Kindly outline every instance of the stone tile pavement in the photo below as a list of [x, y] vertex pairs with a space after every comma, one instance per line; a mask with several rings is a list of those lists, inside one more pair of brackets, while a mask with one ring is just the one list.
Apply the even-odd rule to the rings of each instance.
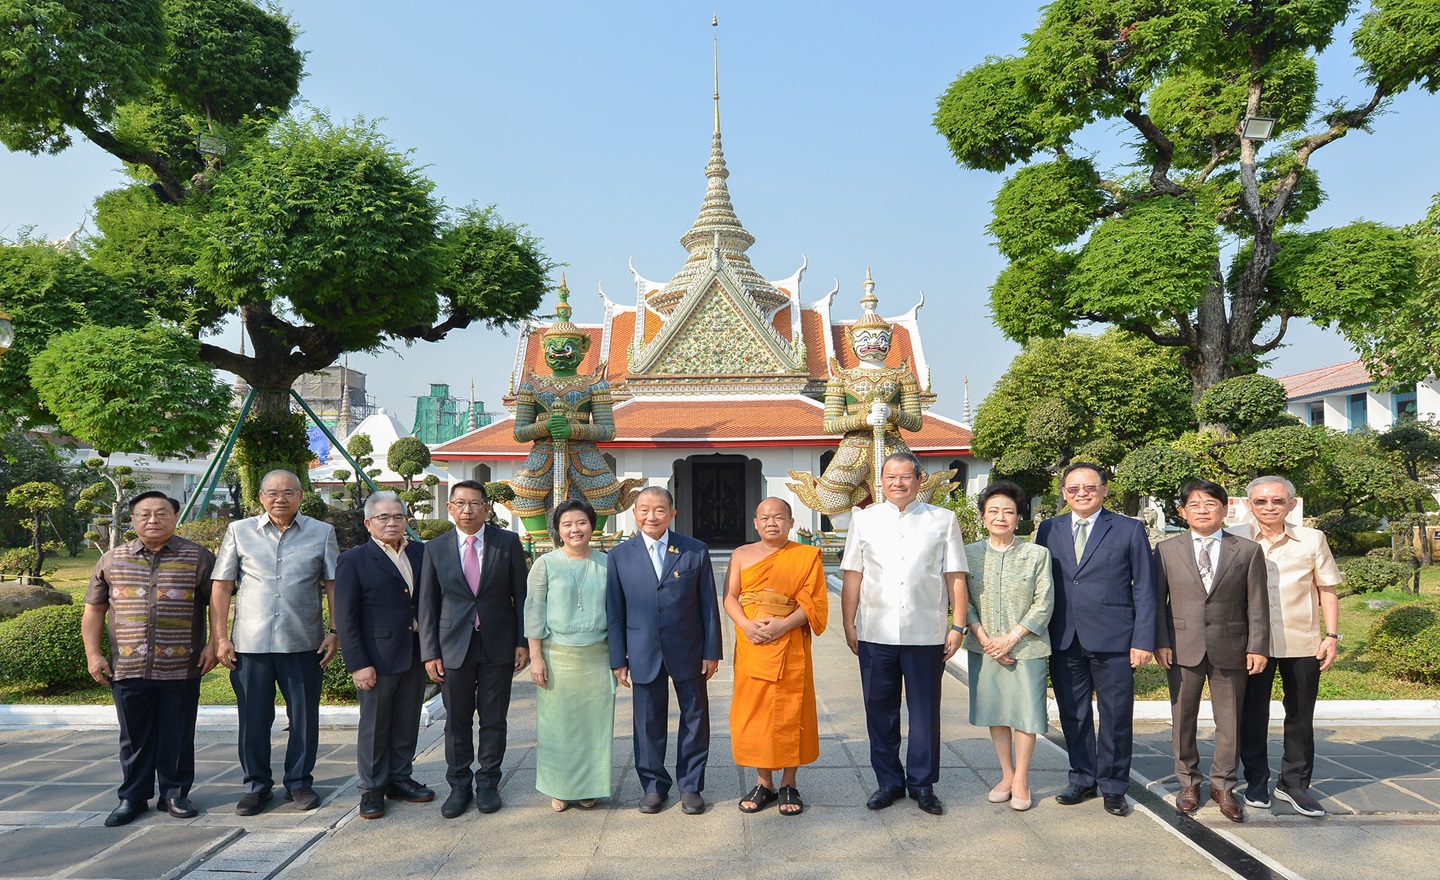
[[[381, 821], [357, 819], [352, 730], [324, 729], [315, 779], [323, 806], [307, 814], [277, 800], [259, 817], [241, 818], [232, 811], [241, 787], [232, 731], [201, 731], [194, 798], [203, 813], [188, 822], [151, 812], [126, 828], [103, 828], [118, 781], [114, 730], [0, 730], [0, 877], [100, 880], [261, 880], [347, 880], [356, 876], [437, 879], [518, 874], [533, 878], [625, 878], [657, 872], [694, 878], [950, 878], [954, 877], [1101, 878], [1323, 877], [1388, 878], [1431, 862], [1440, 820], [1440, 727], [1328, 728], [1321, 738], [1317, 785], [1336, 814], [1324, 820], [1252, 810], [1245, 826], [1229, 824], [1212, 809], [1178, 821], [1164, 798], [1174, 787], [1165, 725], [1143, 725], [1137, 742], [1135, 813], [1121, 820], [1104, 814], [1097, 801], [1065, 809], [1051, 799], [1065, 784], [1066, 761], [1060, 748], [1042, 741], [1031, 778], [1037, 806], [1025, 814], [986, 802], [984, 794], [1000, 777], [987, 731], [969, 726], [967, 691], [959, 678], [944, 683], [942, 778], [937, 790], [948, 806], [945, 817], [927, 816], [908, 801], [876, 813], [863, 806], [873, 787], [856, 664], [837, 627], [815, 640], [822, 748], [819, 762], [800, 771], [799, 786], [809, 808], [799, 817], [783, 817], [773, 807], [756, 815], [739, 814], [735, 803], [754, 780], [731, 759], [727, 722], [732, 679], [728, 663], [711, 683], [713, 732], [704, 816], [685, 816], [673, 800], [659, 816], [640, 815], [630, 739], [630, 700], [624, 690], [617, 701], [613, 799], [592, 809], [552, 813], [546, 797], [534, 791], [534, 694], [527, 676], [516, 679], [500, 813], [444, 820], [437, 804], [390, 803]], [[423, 730], [416, 776], [445, 794], [441, 724]], [[277, 732], [276, 758], [283, 752], [283, 734]]]

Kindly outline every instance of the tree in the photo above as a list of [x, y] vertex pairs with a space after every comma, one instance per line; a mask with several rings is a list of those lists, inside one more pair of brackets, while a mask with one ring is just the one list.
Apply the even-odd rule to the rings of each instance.
[[[56, 445], [27, 436], [17, 430], [0, 436], [0, 498], [7, 496], [10, 491], [23, 483], [38, 482], [54, 483], [68, 489], [74, 488], [74, 476]], [[19, 521], [24, 515], [5, 505], [0, 505], [0, 546], [15, 546], [31, 540], [29, 525], [22, 526]], [[67, 526], [65, 538], [68, 544], [74, 529]]]
[[39, 397], [62, 429], [107, 455], [111, 451], [142, 452], [158, 458], [200, 454], [230, 418], [231, 391], [199, 357], [200, 343], [172, 328], [153, 323], [143, 328], [86, 326], [57, 336], [31, 361], [30, 380]]
[[[1316, 151], [1357, 129], [1366, 131], [1389, 98], [1417, 85], [1433, 93], [1440, 85], [1440, 6], [1428, 0], [1374, 0], [1351, 40], [1369, 95], [1317, 111], [1314, 54], [1328, 46], [1353, 5], [1347, 0], [1260, 0], [1230, 4], [1209, 0], [1061, 0], [1049, 5], [1017, 57], [992, 58], [958, 77], [941, 98], [934, 120], [961, 167], [998, 171], [1022, 165], [1001, 187], [990, 228], [1009, 264], [990, 289], [996, 323], [1011, 338], [1055, 337], [1087, 321], [1115, 325], [1177, 350], [1191, 377], [1194, 398], [1225, 378], [1255, 372], [1263, 356], [1282, 344], [1289, 321], [1299, 317], [1332, 324], [1358, 345], [1374, 315], [1415, 294], [1415, 245], [1400, 231], [1361, 221], [1338, 229], [1299, 231], [1324, 196], [1309, 161]], [[1108, 174], [1074, 151], [1075, 137], [1093, 124], [1120, 125], [1135, 138], [1118, 174]], [[1264, 141], [1241, 137], [1245, 117], [1275, 117], [1275, 138]], [[1222, 257], [1221, 238], [1244, 243], [1227, 267]]]
[[42, 577], [44, 556], [47, 550], [54, 549], [57, 545], [41, 540], [47, 514], [63, 509], [65, 502], [63, 491], [60, 486], [49, 482], [28, 482], [20, 485], [9, 491], [6, 497], [8, 506], [25, 513], [27, 518], [21, 523], [32, 532], [29, 552], [30, 569], [21, 573], [34, 578]]
[[433, 488], [440, 481], [433, 475], [426, 475], [418, 486], [414, 478], [430, 466], [432, 458], [429, 447], [415, 436], [398, 438], [387, 450], [387, 467], [403, 478], [404, 487], [400, 495], [410, 509], [416, 513], [428, 513], [432, 508], [429, 503], [434, 499]]
[[80, 473], [86, 479], [91, 481], [79, 494], [75, 509], [85, 517], [101, 512], [101, 517], [93, 521], [93, 529], [86, 532], [85, 538], [103, 551], [115, 549], [122, 541], [129, 522], [127, 505], [130, 494], [137, 486], [133, 468], [124, 465], [110, 466], [101, 457], [92, 457], [83, 463]]
[[12, 315], [15, 332], [13, 346], [0, 362], [0, 418], [25, 425], [44, 424], [51, 420], [29, 379], [31, 360], [39, 355], [52, 337], [84, 325], [138, 327], [146, 321], [143, 306], [125, 288], [91, 266], [78, 254], [24, 238], [13, 246], [0, 245], [0, 310]]
[[[76, 134], [124, 161], [134, 183], [98, 198], [95, 220], [101, 235], [89, 248], [90, 263], [140, 296], [154, 315], [198, 339], [234, 315], [243, 320], [251, 355], [206, 342], [199, 346], [200, 361], [238, 375], [258, 392], [252, 417], [268, 419], [267, 432], [289, 411], [288, 390], [299, 375], [328, 367], [342, 352], [377, 349], [396, 341], [435, 340], [475, 322], [504, 326], [529, 316], [540, 303], [552, 265], [522, 226], [507, 224], [491, 209], [444, 211], [432, 196], [433, 184], [369, 121], [337, 125], [319, 113], [285, 116], [297, 93], [304, 57], [294, 46], [295, 29], [283, 14], [244, 0], [58, 0], [26, 4], [0, 1], [7, 27], [0, 30], [0, 141], [13, 150], [56, 153], [71, 146]], [[29, 366], [23, 356], [6, 373]], [[279, 463], [299, 470], [303, 458]], [[214, 144], [200, 152], [200, 136]]]
[[[1397, 422], [1376, 438], [1377, 446], [1397, 460], [1407, 477], [1425, 488], [1426, 494], [1416, 497], [1413, 510], [1412, 526], [1419, 529], [1421, 539], [1416, 549], [1420, 564], [1427, 566], [1433, 563], [1434, 555], [1426, 513], [1427, 507], [1434, 507], [1434, 493], [1440, 486], [1440, 425], [1431, 422], [1408, 419]], [[1418, 594], [1418, 571], [1414, 588]]]
[[1115, 469], [1114, 488], [1124, 496], [1152, 497], [1162, 505], [1167, 521], [1174, 523], [1180, 522], [1178, 503], [1179, 488], [1200, 476], [1194, 456], [1171, 445], [1157, 443], [1138, 448], [1128, 453]]
[[1129, 451], [1146, 443], [1173, 440], [1193, 422], [1187, 376], [1174, 354], [1132, 334], [1112, 329], [1097, 337], [1076, 334], [1056, 339], [1035, 339], [1016, 357], [980, 406], [975, 419], [973, 444], [976, 454], [997, 459], [996, 470], [1012, 477], [1038, 469], [1051, 475], [1078, 459], [1113, 467]]

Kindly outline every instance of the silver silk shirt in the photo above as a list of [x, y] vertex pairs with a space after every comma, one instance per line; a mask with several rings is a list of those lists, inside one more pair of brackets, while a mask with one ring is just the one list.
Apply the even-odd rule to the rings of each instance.
[[[914, 500], [903, 513], [888, 500], [853, 513], [840, 569], [862, 573], [856, 625], [858, 640], [887, 645], [943, 645], [950, 625], [950, 598], [944, 574], [967, 571], [966, 552], [955, 512]], [[964, 609], [956, 617], [964, 618]]]
[[282, 532], [273, 524], [266, 513], [230, 524], [221, 545], [213, 572], [215, 581], [236, 581], [232, 642], [237, 653], [292, 653], [318, 650], [326, 634], [322, 615], [324, 582], [334, 580], [339, 548], [332, 525], [298, 514], [291, 526]]

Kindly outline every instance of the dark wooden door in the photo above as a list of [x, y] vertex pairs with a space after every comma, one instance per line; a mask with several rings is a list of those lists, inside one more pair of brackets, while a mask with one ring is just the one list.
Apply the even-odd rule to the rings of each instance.
[[738, 544], [745, 542], [746, 532], [744, 474], [744, 462], [694, 462], [692, 468], [694, 515], [694, 537], [705, 542]]

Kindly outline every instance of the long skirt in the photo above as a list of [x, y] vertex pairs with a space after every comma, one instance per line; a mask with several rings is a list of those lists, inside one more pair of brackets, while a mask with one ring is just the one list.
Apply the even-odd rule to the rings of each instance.
[[546, 686], [537, 690], [536, 701], [537, 725], [537, 755], [536, 788], [543, 794], [563, 800], [578, 800], [610, 797], [612, 793], [615, 680], [610, 668], [607, 642], [581, 647], [557, 645], [547, 639], [542, 645], [542, 654], [549, 671]]
[[982, 653], [970, 652], [968, 656], [968, 676], [970, 691], [970, 721], [973, 726], [1005, 726], [1024, 733], [1045, 734], [1048, 730], [1046, 694], [1048, 658], [1021, 659], [1007, 666]]

